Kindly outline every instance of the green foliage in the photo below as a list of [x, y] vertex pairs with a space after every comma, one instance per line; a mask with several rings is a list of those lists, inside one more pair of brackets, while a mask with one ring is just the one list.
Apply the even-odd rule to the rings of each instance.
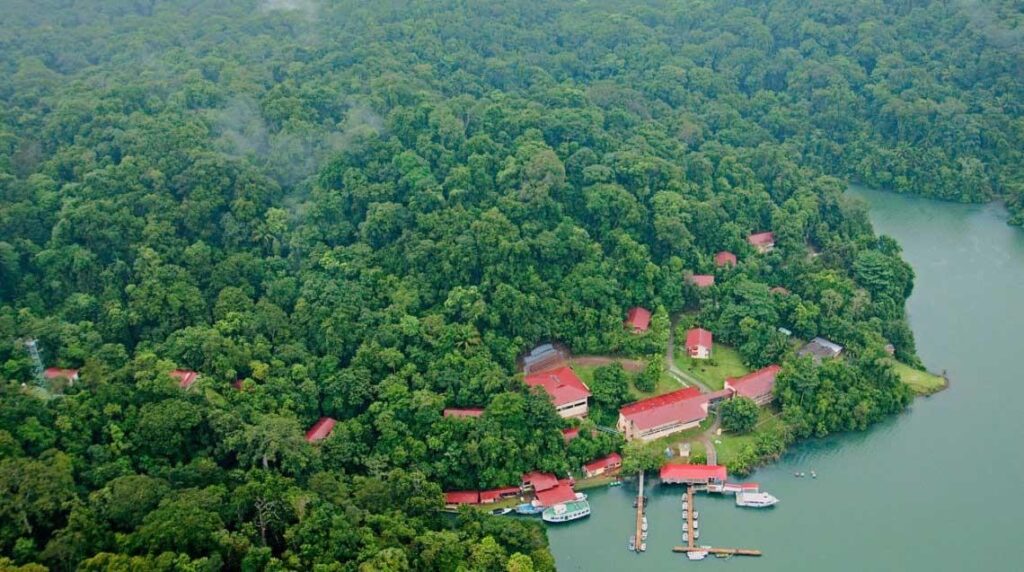
[[719, 413], [721, 420], [722, 427], [727, 431], [738, 433], [745, 433], [751, 430], [757, 423], [759, 412], [757, 404], [752, 400], [745, 397], [737, 396], [722, 403], [719, 407]]

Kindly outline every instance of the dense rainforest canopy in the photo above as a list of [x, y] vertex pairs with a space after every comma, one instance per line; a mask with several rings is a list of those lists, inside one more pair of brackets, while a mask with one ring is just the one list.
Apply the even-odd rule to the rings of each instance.
[[[511, 485], [528, 469], [564, 473], [621, 445], [615, 437], [587, 432], [567, 446], [560, 431], [566, 425], [544, 395], [526, 391], [515, 358], [540, 341], [559, 341], [575, 352], [645, 356], [663, 352], [670, 315], [709, 327], [752, 367], [782, 362], [777, 393], [790, 438], [859, 429], [905, 408], [911, 398], [884, 356], [889, 342], [900, 360], [919, 365], [903, 308], [914, 278], [894, 241], [874, 235], [862, 206], [843, 198], [844, 181], [968, 202], [1004, 198], [1019, 223], [1024, 207], [1021, 10], [1017, 2], [539, 0], [383, 2], [308, 0], [8, 0], [0, 4], [0, 486], [0, 566], [70, 570], [553, 570], [543, 528], [522, 520], [439, 514], [443, 490]], [[37, 339], [46, 365], [80, 368], [81, 380], [60, 392], [32, 392], [33, 370], [25, 339]], [[848, 347], [847, 359], [818, 366], [794, 356], [780, 326], [803, 340], [820, 334]], [[605, 370], [594, 393], [598, 420], [625, 401], [619, 372]], [[638, 305], [656, 311], [652, 333], [634, 337], [621, 326], [627, 308]], [[310, 446], [302, 433], [322, 415], [339, 420], [330, 438]], [[776, 250], [759, 255], [744, 240], [758, 230], [775, 232]], [[167, 374], [175, 368], [196, 370], [201, 378], [186, 392]], [[445, 407], [487, 407], [478, 420], [442, 417]], [[700, 290], [685, 280], [689, 273], [716, 274], [716, 286]], [[712, 256], [723, 249], [738, 254], [736, 268], [715, 268]]]

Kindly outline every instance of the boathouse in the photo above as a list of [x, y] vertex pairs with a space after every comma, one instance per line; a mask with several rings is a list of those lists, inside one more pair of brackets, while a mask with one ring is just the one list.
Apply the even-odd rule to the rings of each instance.
[[736, 266], [738, 262], [737, 257], [733, 253], [726, 251], [722, 251], [715, 254], [714, 261], [716, 267]]
[[484, 412], [484, 408], [447, 408], [443, 410], [443, 417], [472, 418], [480, 417]]
[[501, 488], [486, 490], [479, 493], [480, 504], [490, 504], [502, 499], [512, 497], [516, 497], [520, 492], [519, 487], [505, 487]]
[[749, 235], [747, 240], [749, 244], [755, 248], [758, 252], [763, 253], [769, 252], [773, 250], [775, 245], [774, 236], [773, 232], [761, 232]]
[[541, 491], [535, 493], [537, 502], [542, 506], [546, 507], [571, 501], [576, 500], [576, 494], [570, 483], [566, 482], [560, 482], [557, 486]]
[[635, 334], [645, 333], [649, 328], [651, 317], [651, 312], [645, 308], [639, 307], [633, 307], [628, 311], [624, 326]]
[[692, 484], [707, 485], [711, 484], [720, 485], [724, 484], [727, 478], [727, 470], [725, 466], [717, 465], [666, 464], [661, 468], [660, 479], [663, 484]]
[[589, 478], [597, 476], [621, 467], [622, 461], [622, 457], [617, 453], [613, 453], [604, 457], [602, 457], [582, 466], [585, 476]]
[[713, 334], [708, 330], [701, 328], [694, 328], [687, 331], [685, 345], [689, 357], [695, 359], [707, 359], [711, 357], [713, 345]]
[[673, 392], [632, 403], [621, 408], [617, 428], [623, 433], [626, 440], [635, 440], [648, 441], [698, 426], [707, 416], [708, 401], [696, 387], [688, 387]]
[[715, 278], [713, 275], [701, 274], [695, 274], [688, 277], [689, 282], [699, 288], [707, 288], [713, 286], [715, 283]]
[[749, 374], [735, 378], [730, 377], [725, 379], [724, 388], [736, 395], [752, 399], [757, 405], [762, 406], [770, 403], [773, 399], [773, 390], [777, 374], [782, 368], [778, 365], [773, 364]]
[[327, 438], [331, 433], [336, 423], [335, 419], [328, 417], [321, 417], [307, 432], [305, 436], [307, 442], [312, 443], [320, 441]]
[[179, 388], [188, 390], [197, 380], [199, 376], [197, 372], [189, 370], [174, 370], [168, 373], [173, 378], [177, 379], [179, 383]]
[[560, 416], [564, 418], [585, 417], [588, 411], [588, 399], [591, 394], [589, 389], [569, 367], [562, 367], [557, 369], [533, 374], [526, 376], [525, 383], [531, 387], [541, 387], [546, 391]]

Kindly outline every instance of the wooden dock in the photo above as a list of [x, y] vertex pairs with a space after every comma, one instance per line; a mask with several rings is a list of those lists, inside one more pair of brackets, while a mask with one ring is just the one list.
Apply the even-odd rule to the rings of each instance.
[[687, 504], [686, 520], [687, 536], [687, 546], [673, 546], [673, 552], [687, 553], [693, 551], [705, 551], [710, 554], [736, 555], [743, 556], [762, 556], [762, 551], [754, 549], [730, 548], [707, 547], [696, 545], [694, 521], [693, 517], [695, 510], [694, 497], [694, 493], [697, 487], [688, 485], [685, 497]]
[[640, 470], [639, 479], [639, 490], [637, 500], [636, 522], [635, 539], [635, 552], [641, 552], [642, 536], [642, 526], [644, 511], [644, 472]]
[[687, 536], [687, 540], [688, 548], [693, 548], [695, 545], [695, 538], [693, 520], [693, 516], [695, 508], [694, 501], [693, 487], [687, 487], [686, 495], [687, 505], [686, 519], [688, 535]]

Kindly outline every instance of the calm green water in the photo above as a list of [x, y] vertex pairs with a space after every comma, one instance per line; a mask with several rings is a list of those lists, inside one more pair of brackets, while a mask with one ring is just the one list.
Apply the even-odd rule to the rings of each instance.
[[[1024, 232], [1006, 226], [1004, 213], [996, 206], [963, 206], [858, 189], [850, 192], [869, 201], [875, 229], [898, 239], [917, 274], [916, 287], [908, 306], [920, 356], [933, 371], [949, 370], [952, 388], [929, 398], [918, 399], [909, 412], [862, 434], [848, 435], [796, 446], [779, 464], [757, 471], [752, 478], [783, 501], [774, 509], [761, 512], [737, 509], [729, 498], [698, 497], [702, 544], [763, 549], [763, 558], [712, 559], [692, 564], [669, 550], [678, 543], [682, 525], [679, 508], [680, 488], [651, 488], [649, 552], [637, 556], [624, 548], [631, 533], [631, 491], [628, 487], [591, 491], [593, 514], [587, 521], [549, 528], [549, 537], [560, 571], [673, 570], [679, 567], [769, 571], [818, 570], [1019, 570], [1024, 568], [1015, 549], [1024, 534], [1024, 496], [1019, 491], [1024, 470], [1024, 378], [1018, 370], [1024, 359]], [[794, 470], [818, 472], [817, 480], [793, 478]]]

